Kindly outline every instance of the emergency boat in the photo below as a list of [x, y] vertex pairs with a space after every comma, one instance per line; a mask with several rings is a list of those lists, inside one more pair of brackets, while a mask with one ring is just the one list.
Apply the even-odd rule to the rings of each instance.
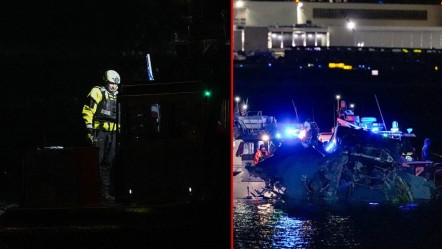
[[249, 198], [255, 195], [255, 191], [265, 187], [265, 183], [263, 179], [259, 177], [250, 175], [246, 168], [255, 166], [254, 158], [256, 150], [262, 145], [273, 155], [278, 148], [280, 143], [279, 138], [279, 132], [277, 123], [277, 119], [273, 116], [263, 115], [262, 111], [247, 111], [243, 109], [237, 108], [234, 114], [233, 131], [233, 154], [234, 196], [236, 198]]
[[[242, 113], [238, 107], [234, 113], [233, 132], [234, 130], [233, 149], [234, 198], [274, 198], [274, 191], [268, 191], [266, 186], [270, 183], [266, 179], [254, 174], [250, 174], [246, 168], [253, 168], [265, 161], [270, 159], [280, 148], [283, 143], [292, 140], [297, 140], [305, 144], [309, 144], [311, 139], [311, 130], [315, 134], [319, 133], [319, 128], [315, 122], [293, 123], [278, 123], [274, 116], [267, 115], [263, 115], [262, 111], [243, 111]], [[270, 156], [258, 163], [254, 162], [255, 152], [263, 145], [269, 152]]]
[[267, 184], [255, 193], [266, 193], [265, 198], [286, 198], [296, 202], [315, 201], [334, 203], [342, 202], [347, 203], [363, 202], [367, 203], [400, 203], [434, 199], [437, 195], [436, 191], [435, 162], [420, 160], [411, 144], [411, 139], [416, 137], [409, 128], [406, 132], [399, 131], [397, 122], [392, 122], [392, 128], [388, 130], [384, 123], [378, 123], [375, 117], [361, 117], [354, 115], [347, 115], [343, 117], [338, 117], [333, 131], [316, 144], [307, 144], [299, 140], [285, 141], [272, 157], [254, 166], [245, 167], [252, 176], [260, 177]]

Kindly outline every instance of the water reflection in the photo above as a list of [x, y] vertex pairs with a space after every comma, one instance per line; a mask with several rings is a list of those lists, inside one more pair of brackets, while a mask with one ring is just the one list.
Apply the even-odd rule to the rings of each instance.
[[315, 249], [356, 248], [405, 248], [438, 248], [442, 241], [440, 234], [442, 233], [441, 203], [425, 204], [409, 204], [396, 206], [370, 205], [345, 209], [331, 209], [306, 206], [294, 208], [281, 201], [272, 201], [243, 199], [234, 201], [234, 249], [297, 248]]
[[296, 211], [291, 211], [284, 206], [277, 202], [268, 203], [264, 201], [244, 200], [236, 200], [234, 204], [234, 243], [235, 249], [246, 248], [349, 248], [354, 248], [358, 246], [357, 236], [357, 232], [352, 221], [348, 216], [344, 216], [327, 212], [323, 213], [318, 213], [313, 216], [309, 214]]

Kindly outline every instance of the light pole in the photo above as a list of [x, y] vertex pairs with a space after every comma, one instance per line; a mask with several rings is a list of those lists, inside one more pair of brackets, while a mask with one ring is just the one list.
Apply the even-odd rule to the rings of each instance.
[[335, 119], [335, 127], [337, 124], [337, 119], [339, 116], [339, 102], [341, 97], [340, 95], [336, 95], [337, 105], [336, 113], [337, 117]]
[[351, 30], [352, 34], [352, 46], [355, 46], [355, 33], [356, 23], [351, 20], [347, 17], [345, 17], [347, 23], [346, 25], [349, 30]]
[[235, 8], [240, 9], [245, 7], [245, 2], [241, 0], [239, 0], [235, 2], [234, 5]]
[[248, 108], [247, 104], [243, 104], [242, 107], [242, 109], [244, 110], [246, 117], [247, 115], [246, 116], [247, 113], [247, 108]]
[[236, 96], [235, 98], [236, 106], [237, 114], [239, 114], [240, 113], [239, 106], [240, 97]]

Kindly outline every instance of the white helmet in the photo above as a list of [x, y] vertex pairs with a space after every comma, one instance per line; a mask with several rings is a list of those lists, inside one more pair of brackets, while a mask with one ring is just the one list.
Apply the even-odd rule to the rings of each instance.
[[116, 71], [112, 70], [107, 70], [104, 74], [103, 78], [105, 82], [116, 84], [120, 84], [120, 77], [118, 73]]

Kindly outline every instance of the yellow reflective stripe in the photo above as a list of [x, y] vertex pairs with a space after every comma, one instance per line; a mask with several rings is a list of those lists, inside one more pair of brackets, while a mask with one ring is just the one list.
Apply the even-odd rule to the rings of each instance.
[[115, 123], [105, 122], [103, 125], [103, 129], [107, 131], [116, 131], [116, 125]]
[[[116, 131], [117, 129], [117, 127], [115, 123], [111, 122], [103, 122], [101, 128], [102, 129], [106, 131]], [[96, 121], [95, 123], [94, 121], [94, 129], [100, 129], [100, 122]]]

